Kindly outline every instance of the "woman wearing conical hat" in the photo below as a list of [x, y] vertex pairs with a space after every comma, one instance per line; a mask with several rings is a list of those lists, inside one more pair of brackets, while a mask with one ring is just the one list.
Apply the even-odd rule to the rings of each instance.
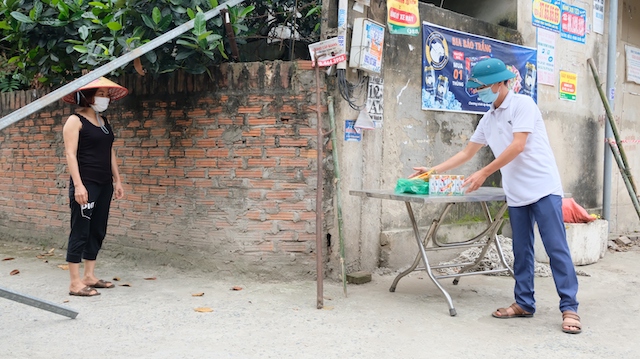
[[[123, 198], [124, 192], [113, 147], [114, 133], [108, 121], [102, 114], [108, 107], [109, 103], [127, 95], [127, 89], [103, 77], [82, 87], [77, 91], [64, 97], [65, 102], [75, 104], [79, 107], [67, 120], [63, 128], [65, 151], [70, 178], [69, 190], [71, 213], [71, 228], [66, 259], [69, 264], [70, 280], [69, 294], [77, 296], [93, 296], [101, 294], [95, 288], [114, 288], [113, 283], [99, 279], [95, 274], [96, 259], [106, 233], [111, 200], [114, 195], [117, 200]], [[80, 276], [80, 264], [84, 259], [84, 275]]]

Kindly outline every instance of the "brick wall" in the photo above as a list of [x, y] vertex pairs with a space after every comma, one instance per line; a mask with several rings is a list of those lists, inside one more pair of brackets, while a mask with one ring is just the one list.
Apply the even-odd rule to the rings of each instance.
[[[151, 257], [159, 262], [268, 276], [293, 277], [302, 274], [315, 275], [315, 240], [316, 152], [315, 75], [308, 62], [274, 62], [269, 63], [227, 64], [211, 69], [213, 80], [206, 74], [196, 76], [179, 73], [159, 78], [134, 76], [114, 79], [130, 89], [130, 95], [110, 107], [105, 114], [113, 126], [116, 137], [115, 146], [126, 195], [124, 200], [113, 201], [105, 249], [130, 254], [134, 258]], [[50, 106], [0, 132], [0, 230], [3, 237], [64, 245], [68, 234], [68, 180], [62, 135], [62, 126], [74, 107], [61, 102]], [[29, 91], [2, 94], [0, 113], [5, 115], [31, 101], [34, 94]], [[330, 208], [331, 190], [325, 190], [325, 208]], [[326, 93], [326, 84], [322, 82], [322, 92]], [[331, 220], [331, 210], [324, 215]]]

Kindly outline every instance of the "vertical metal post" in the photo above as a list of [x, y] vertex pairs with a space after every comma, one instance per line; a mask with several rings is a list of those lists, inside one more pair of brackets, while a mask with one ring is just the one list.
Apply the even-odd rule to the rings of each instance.
[[322, 117], [321, 106], [320, 83], [319, 66], [318, 57], [316, 53], [315, 64], [316, 98], [317, 130], [317, 179], [316, 202], [316, 261], [317, 283], [317, 309], [323, 309], [323, 271], [324, 267], [323, 254], [323, 203], [323, 144]]
[[[618, 0], [609, 0], [609, 17], [608, 40], [607, 69], [607, 77], [606, 82], [607, 94], [610, 106], [613, 111], [614, 108], [615, 81], [616, 75], [617, 28], [618, 24], [617, 18], [618, 12]], [[603, 218], [610, 222], [611, 220], [611, 197], [612, 177], [611, 173], [612, 169], [612, 154], [610, 146], [606, 145], [604, 146], [603, 191], [603, 208], [602, 212]], [[609, 141], [612, 138], [613, 134], [609, 121], [605, 121], [605, 141]]]

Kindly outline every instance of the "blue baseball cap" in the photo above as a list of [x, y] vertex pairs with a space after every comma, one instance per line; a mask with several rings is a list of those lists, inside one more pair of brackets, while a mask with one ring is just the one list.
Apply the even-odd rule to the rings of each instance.
[[517, 77], [514, 73], [507, 69], [503, 61], [496, 58], [488, 58], [480, 61], [472, 68], [471, 75], [466, 84], [467, 88], [476, 88], [490, 85]]

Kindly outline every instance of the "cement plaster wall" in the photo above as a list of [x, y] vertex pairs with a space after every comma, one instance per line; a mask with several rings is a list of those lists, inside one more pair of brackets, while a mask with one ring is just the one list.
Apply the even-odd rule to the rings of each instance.
[[[386, 33], [383, 63], [384, 93], [384, 128], [364, 132], [362, 142], [338, 142], [342, 172], [343, 212], [345, 227], [346, 261], [348, 270], [371, 270], [381, 265], [397, 269], [402, 262], [410, 263], [416, 254], [409, 245], [386, 246], [381, 244], [413, 238], [406, 233], [411, 231], [404, 203], [359, 198], [347, 195], [350, 189], [392, 189], [397, 179], [411, 174], [413, 166], [437, 164], [460, 150], [468, 141], [480, 117], [476, 115], [420, 110], [422, 37], [392, 36]], [[604, 110], [586, 59], [593, 58], [604, 80], [606, 68], [607, 41], [605, 24], [605, 35], [588, 32], [585, 45], [556, 37], [556, 78], [560, 69], [578, 74], [578, 97], [574, 103], [558, 99], [558, 86], [539, 85], [538, 104], [544, 117], [565, 190], [586, 208], [597, 212], [601, 211], [604, 143]], [[518, 31], [491, 24], [430, 5], [421, 3], [421, 20], [458, 30], [536, 48], [536, 28], [531, 23], [531, 2], [518, 1]], [[619, 87], [616, 98], [616, 115], [624, 117], [621, 122], [622, 137], [630, 140], [627, 149], [632, 169], [640, 166], [634, 139], [640, 138], [635, 120], [639, 112], [638, 85], [621, 81], [624, 77], [624, 60], [620, 57], [618, 64]], [[626, 231], [640, 229], [638, 220], [614, 162], [612, 211], [615, 217], [610, 220], [611, 231]], [[336, 112], [339, 139], [344, 138], [344, 120], [357, 118], [357, 114], [336, 94]], [[458, 174], [469, 174], [491, 161], [494, 157], [486, 148], [470, 162], [452, 172]], [[426, 228], [440, 207], [434, 206], [427, 208], [414, 208], [421, 228]], [[373, 2], [368, 17], [384, 24], [387, 8]], [[464, 216], [478, 217], [480, 212], [468, 206], [460, 206], [451, 216], [454, 221]], [[628, 25], [621, 34], [629, 33], [624, 43], [640, 42], [637, 25]], [[637, 7], [621, 6], [621, 17], [638, 18]], [[487, 185], [499, 185], [499, 174], [487, 180]], [[593, 10], [591, 4], [587, 4], [589, 24]], [[618, 52], [624, 55], [622, 40], [618, 45]], [[619, 28], [630, 21], [622, 19]]]

